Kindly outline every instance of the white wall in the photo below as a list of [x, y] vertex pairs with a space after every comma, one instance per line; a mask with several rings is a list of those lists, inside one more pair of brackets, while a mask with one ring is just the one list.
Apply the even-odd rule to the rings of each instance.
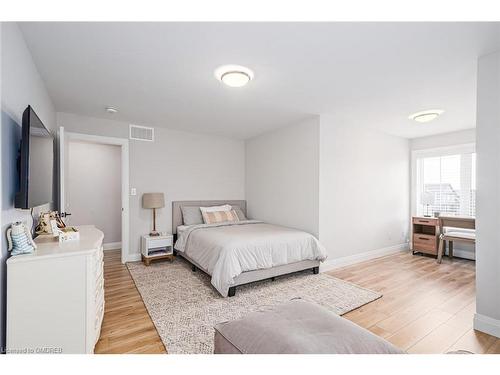
[[50, 97], [38, 72], [18, 26], [14, 23], [1, 23], [1, 116], [2, 196], [2, 230], [0, 276], [0, 347], [5, 347], [5, 288], [6, 272], [5, 261], [7, 256], [5, 232], [10, 223], [17, 221], [31, 221], [29, 212], [14, 209], [14, 195], [18, 188], [16, 162], [21, 133], [20, 129], [22, 114], [27, 105], [31, 105], [42, 121], [49, 129], [55, 129], [55, 111]]
[[308, 120], [279, 129], [248, 140], [246, 144], [246, 195], [249, 216], [256, 219], [304, 230], [318, 236], [319, 230], [318, 200], [319, 184], [319, 117], [315, 117]]
[[410, 160], [409, 143], [407, 139], [392, 136], [336, 118], [331, 115], [321, 115], [310, 120], [261, 135], [246, 142], [246, 193], [250, 217], [305, 230], [317, 236], [328, 251], [329, 259], [322, 268], [326, 269], [406, 249], [409, 229], [409, 200]]
[[67, 157], [66, 161], [67, 165], [66, 207], [65, 211], [72, 214], [68, 219], [70, 225], [86, 225], [93, 224], [104, 232], [104, 244], [121, 242], [121, 150], [120, 146], [71, 141], [67, 145], [66, 153]]
[[[164, 128], [155, 128], [155, 142], [130, 141], [130, 187], [137, 188], [137, 196], [130, 196], [130, 259], [139, 259], [139, 240], [141, 235], [149, 233], [152, 225], [151, 210], [142, 209], [142, 194], [148, 192], [164, 192], [166, 207], [157, 211], [157, 230], [171, 232], [171, 202], [176, 200], [245, 199], [245, 150], [244, 141], [171, 130]], [[64, 113], [57, 113], [58, 124], [70, 132], [128, 138], [129, 124], [121, 122], [87, 117]]]
[[451, 146], [463, 144], [475, 143], [476, 139], [476, 128], [469, 129], [460, 131], [445, 133], [437, 135], [410, 139], [410, 150], [418, 150], [435, 148]]
[[476, 270], [476, 314], [473, 328], [500, 337], [500, 52], [479, 58], [478, 70], [477, 125], [477, 241]]
[[407, 139], [387, 135], [349, 121], [338, 118], [332, 115], [322, 115], [320, 129], [320, 222], [319, 226], [320, 240], [330, 254], [326, 269], [331, 265], [341, 265], [364, 259], [375, 254], [380, 255], [400, 249], [406, 248], [409, 226], [409, 145]]
[[51, 130], [55, 129], [55, 123], [56, 116], [54, 106], [43, 81], [34, 63], [31, 55], [25, 43], [24, 38], [16, 23], [6, 22], [2, 22], [2, 32], [1, 49], [2, 79], [1, 83], [2, 89], [2, 111], [6, 112], [16, 123], [21, 124], [22, 113], [27, 106], [31, 105], [45, 126]]

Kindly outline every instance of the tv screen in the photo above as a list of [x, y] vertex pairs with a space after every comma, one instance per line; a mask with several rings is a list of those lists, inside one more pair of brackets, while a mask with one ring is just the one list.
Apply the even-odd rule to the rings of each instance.
[[22, 135], [19, 159], [20, 191], [16, 194], [15, 205], [16, 208], [27, 209], [53, 202], [53, 181], [54, 159], [54, 139], [34, 111], [29, 105], [23, 113], [22, 120]]

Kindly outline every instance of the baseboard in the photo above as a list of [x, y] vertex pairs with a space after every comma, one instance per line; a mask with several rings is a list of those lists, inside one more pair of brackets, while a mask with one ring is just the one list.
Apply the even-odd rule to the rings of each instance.
[[474, 316], [474, 320], [473, 325], [474, 329], [488, 334], [496, 337], [500, 339], [500, 320], [495, 319], [487, 316], [476, 313]]
[[132, 262], [141, 261], [142, 258], [140, 253], [136, 253], [134, 254], [128, 254], [128, 256], [126, 258], [126, 262]]
[[453, 256], [456, 257], [471, 260], [475, 260], [475, 252], [468, 251], [466, 250], [454, 249], [453, 252]]
[[324, 272], [343, 267], [362, 262], [381, 257], [393, 254], [400, 252], [409, 250], [409, 246], [406, 242], [402, 244], [400, 244], [388, 247], [374, 250], [357, 254], [350, 256], [328, 260], [324, 263], [320, 265], [320, 272]]
[[103, 250], [108, 250], [121, 249], [121, 242], [113, 242], [111, 243], [104, 243], [103, 246]]

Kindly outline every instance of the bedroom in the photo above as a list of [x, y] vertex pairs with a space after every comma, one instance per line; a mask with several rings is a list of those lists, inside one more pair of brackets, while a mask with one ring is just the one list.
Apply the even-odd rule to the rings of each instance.
[[[492, 119], [497, 115], [489, 98], [498, 98], [497, 78], [500, 46], [500, 22], [413, 23], [313, 22], [228, 23], [218, 22], [2, 22], [2, 347], [6, 352], [35, 347], [62, 347], [63, 353], [143, 353], [196, 354], [223, 353], [252, 343], [244, 340], [249, 330], [272, 351], [282, 347], [283, 353], [445, 353], [450, 352], [499, 353], [498, 310], [494, 297], [500, 285], [494, 264], [498, 259], [495, 233], [496, 177], [493, 165], [499, 156], [493, 142], [499, 136]], [[16, 164], [20, 139], [26, 149], [24, 127], [37, 122], [47, 129], [55, 143], [52, 194], [44, 206], [27, 204], [22, 211], [12, 198], [24, 185]], [[8, 256], [7, 229], [18, 220], [31, 229], [33, 216], [57, 209], [68, 226], [78, 226], [80, 239], [62, 246], [38, 236], [35, 254]], [[64, 295], [76, 297], [77, 257], [84, 253], [97, 263], [96, 298], [83, 291], [81, 303], [91, 303], [95, 321], [79, 325], [82, 311]], [[314, 323], [347, 324], [352, 331], [341, 343], [335, 334], [306, 336], [298, 343], [280, 313], [300, 321], [301, 314], [328, 314]], [[74, 272], [55, 267], [46, 283], [37, 283], [37, 257], [67, 255], [64, 246], [74, 250]], [[38, 308], [40, 295], [55, 298], [49, 287], [51, 281], [60, 295], [44, 305], [66, 313], [63, 318], [47, 308], [47, 321], [20, 313]], [[439, 226], [449, 217], [464, 219], [455, 238]], [[112, 147], [116, 164], [107, 163], [90, 144]], [[268, 313], [273, 325], [268, 326], [255, 316]], [[266, 353], [265, 345], [238, 351]], [[290, 338], [276, 344], [282, 333], [290, 331]], [[475, 243], [475, 217], [479, 218], [477, 247]], [[374, 346], [356, 346], [363, 337]], [[114, 222], [114, 236], [105, 225]], [[22, 118], [29, 105], [29, 122]], [[112, 175], [113, 187], [104, 179]]]

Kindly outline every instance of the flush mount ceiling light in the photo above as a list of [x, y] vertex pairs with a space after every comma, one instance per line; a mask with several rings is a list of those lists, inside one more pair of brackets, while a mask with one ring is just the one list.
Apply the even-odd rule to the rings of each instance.
[[118, 112], [118, 111], [119, 110], [114, 107], [109, 106], [105, 108], [105, 111], [110, 114], [114, 114]]
[[216, 69], [214, 73], [216, 78], [221, 81], [228, 86], [233, 87], [241, 87], [246, 85], [249, 81], [253, 79], [254, 74], [251, 70], [245, 67], [237, 65], [225, 65]]
[[409, 116], [409, 119], [418, 122], [422, 123], [426, 123], [432, 121], [442, 114], [444, 111], [440, 109], [430, 109], [432, 110], [427, 110], [415, 113]]

